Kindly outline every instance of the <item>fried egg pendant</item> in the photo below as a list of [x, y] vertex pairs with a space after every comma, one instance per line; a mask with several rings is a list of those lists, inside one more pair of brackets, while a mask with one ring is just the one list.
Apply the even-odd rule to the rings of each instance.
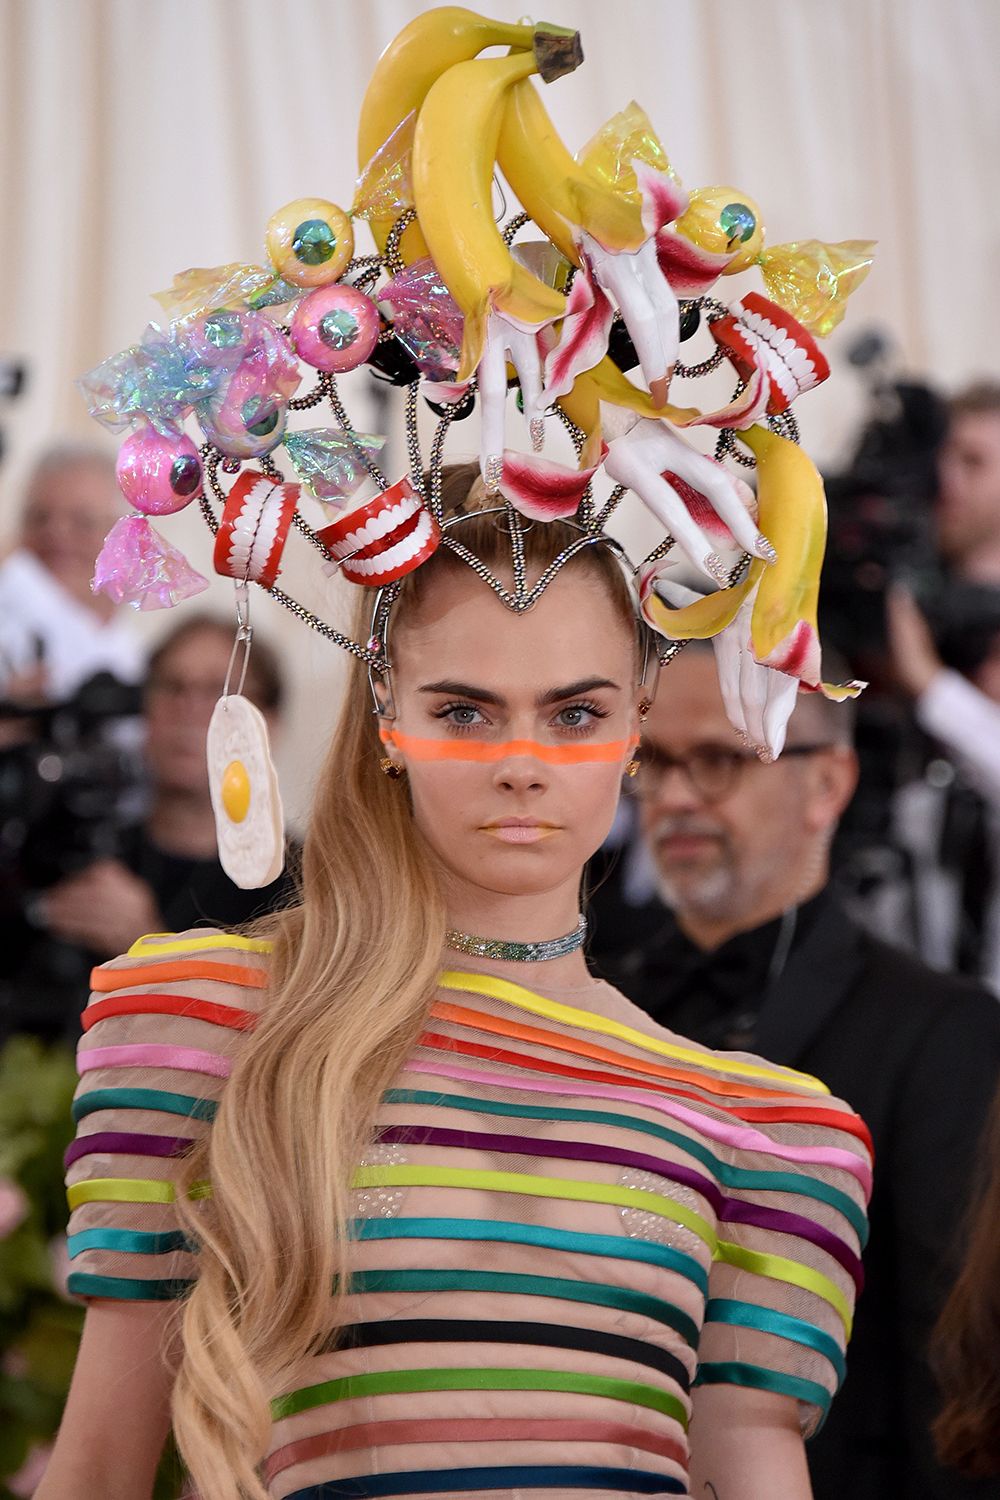
[[263, 715], [242, 695], [231, 695], [220, 699], [213, 713], [207, 736], [208, 771], [220, 862], [227, 875], [241, 889], [261, 888], [276, 879], [284, 866], [284, 824], [280, 790], [270, 755], [268, 732]]

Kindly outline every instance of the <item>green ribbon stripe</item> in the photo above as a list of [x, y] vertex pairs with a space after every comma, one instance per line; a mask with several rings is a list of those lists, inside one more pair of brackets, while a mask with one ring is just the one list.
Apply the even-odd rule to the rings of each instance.
[[601, 1396], [650, 1409], [672, 1418], [686, 1429], [687, 1413], [681, 1401], [670, 1393], [638, 1382], [569, 1372], [523, 1369], [450, 1368], [376, 1372], [339, 1378], [294, 1391], [271, 1402], [272, 1420], [277, 1420], [335, 1402], [383, 1394], [420, 1393], [438, 1391], [494, 1390], [566, 1392]]
[[122, 1087], [93, 1090], [74, 1099], [72, 1110], [73, 1119], [77, 1122], [91, 1113], [102, 1110], [129, 1109], [156, 1111], [209, 1121], [214, 1119], [218, 1106], [216, 1101], [182, 1094], [152, 1089]]
[[797, 1400], [817, 1406], [825, 1416], [832, 1398], [825, 1387], [815, 1382], [739, 1361], [706, 1363], [700, 1366], [693, 1385], [724, 1384], [755, 1388], [793, 1397]]
[[464, 1096], [409, 1089], [390, 1089], [382, 1096], [385, 1103], [415, 1104], [458, 1109], [473, 1113], [552, 1121], [562, 1120], [613, 1126], [650, 1136], [677, 1146], [708, 1168], [722, 1186], [748, 1192], [786, 1192], [819, 1200], [834, 1208], [846, 1218], [859, 1237], [862, 1249], [867, 1241], [869, 1226], [865, 1211], [845, 1192], [808, 1175], [734, 1167], [716, 1157], [703, 1143], [660, 1124], [612, 1111], [580, 1108], [558, 1108], [485, 1100], [470, 1100]]
[[693, 1320], [671, 1303], [648, 1294], [613, 1285], [514, 1273], [467, 1270], [407, 1270], [362, 1270], [351, 1277], [349, 1287], [351, 1293], [397, 1292], [478, 1291], [539, 1296], [632, 1312], [652, 1319], [674, 1329], [692, 1349], [697, 1347], [699, 1331]]
[[679, 1274], [694, 1283], [702, 1294], [708, 1296], [708, 1271], [691, 1257], [671, 1247], [629, 1237], [569, 1231], [542, 1226], [492, 1220], [413, 1217], [398, 1219], [369, 1218], [353, 1220], [351, 1236], [361, 1241], [401, 1239], [462, 1240], [529, 1245], [620, 1260], [631, 1260], [656, 1265]]
[[768, 1308], [736, 1300], [715, 1298], [708, 1301], [705, 1313], [705, 1325], [711, 1322], [755, 1329], [811, 1348], [826, 1358], [836, 1372], [838, 1387], [846, 1375], [845, 1357], [836, 1339], [825, 1331], [806, 1321]]
[[193, 1280], [139, 1280], [72, 1272], [67, 1278], [67, 1289], [73, 1295], [117, 1300], [160, 1301], [174, 1300], [184, 1296], [188, 1289], [194, 1285]]
[[112, 1228], [92, 1228], [68, 1236], [67, 1242], [68, 1254], [71, 1259], [88, 1250], [103, 1249], [137, 1254], [158, 1255], [180, 1250], [196, 1253], [197, 1247], [182, 1230], [157, 1232]]

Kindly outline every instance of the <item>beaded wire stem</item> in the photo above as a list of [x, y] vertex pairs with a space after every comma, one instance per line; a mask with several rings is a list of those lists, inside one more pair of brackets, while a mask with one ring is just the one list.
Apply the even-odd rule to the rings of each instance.
[[[529, 610], [563, 566], [585, 546], [600, 544], [610, 547], [632, 576], [637, 572], [619, 545], [604, 530], [628, 490], [618, 483], [596, 511], [592, 483], [587, 485], [574, 520], [567, 523], [580, 534], [557, 555], [533, 584], [528, 585], [523, 538], [530, 527], [512, 504], [502, 498], [491, 513], [510, 539], [513, 589], [508, 588], [453, 532], [467, 516], [445, 517], [442, 498], [442, 474], [445, 443], [454, 418], [476, 392], [475, 378], [457, 402], [444, 404], [430, 446], [429, 462], [425, 462], [419, 434], [419, 377], [405, 386], [404, 424], [410, 482], [442, 528], [442, 544], [468, 565], [513, 612]], [[363, 661], [373, 676], [388, 676], [387, 637], [390, 611], [400, 591], [398, 582], [378, 591], [373, 607], [371, 640], [362, 646], [280, 589], [259, 585], [307, 626]], [[321, 373], [313, 390], [288, 402], [292, 411], [310, 410], [325, 402], [360, 462], [383, 493], [391, 484], [356, 436], [333, 374]], [[401, 215], [389, 233], [383, 253], [353, 258], [343, 278], [346, 283], [370, 292], [382, 273], [397, 274], [405, 268], [399, 250], [401, 235], [416, 216], [412, 208]], [[211, 501], [223, 508], [226, 498], [218, 472], [238, 473], [241, 462], [227, 458], [207, 441], [200, 447], [207, 487], [200, 500], [201, 514], [213, 535], [220, 525]], [[738, 446], [736, 430], [721, 429], [713, 456], [721, 461], [728, 457], [748, 468], [756, 467], [754, 457]], [[725, 352], [719, 347], [706, 359], [690, 366], [678, 364], [676, 373], [689, 379], [708, 375], [719, 367]], [[711, 323], [729, 313], [725, 305], [708, 296], [684, 302], [683, 311], [697, 309]], [[297, 508], [292, 518], [295, 529], [328, 561], [332, 555]], [[791, 411], [765, 419], [773, 431], [798, 443], [799, 437], [796, 419]], [[586, 436], [558, 405], [552, 409], [568, 433], [579, 458]], [[656, 649], [661, 664], [667, 664], [687, 642], [657, 638]], [[510, 218], [501, 230], [507, 245], [531, 219], [521, 211]], [[263, 473], [277, 485], [285, 480], [270, 454], [257, 460]], [[644, 559], [645, 564], [663, 557], [675, 543], [669, 534]], [[738, 581], [750, 560], [745, 554], [730, 574], [729, 586]], [[394, 337], [388, 329], [382, 338]]]

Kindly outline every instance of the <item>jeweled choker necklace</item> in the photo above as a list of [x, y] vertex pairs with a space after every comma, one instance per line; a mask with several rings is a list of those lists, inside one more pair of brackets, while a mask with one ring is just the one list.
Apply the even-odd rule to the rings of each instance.
[[586, 917], [581, 913], [575, 930], [561, 937], [537, 942], [522, 942], [486, 939], [451, 930], [446, 933], [445, 940], [447, 946], [468, 955], [492, 959], [525, 962], [543, 961], [564, 956], [580, 948], [585, 940], [587, 925]]

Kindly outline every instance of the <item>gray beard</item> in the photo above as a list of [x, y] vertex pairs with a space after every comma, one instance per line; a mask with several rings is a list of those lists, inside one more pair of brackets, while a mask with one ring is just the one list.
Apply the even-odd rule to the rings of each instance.
[[669, 908], [676, 913], [691, 911], [704, 918], [718, 920], [732, 916], [732, 898], [735, 893], [736, 878], [731, 866], [721, 866], [700, 876], [676, 879], [658, 870], [657, 884], [660, 897]]

